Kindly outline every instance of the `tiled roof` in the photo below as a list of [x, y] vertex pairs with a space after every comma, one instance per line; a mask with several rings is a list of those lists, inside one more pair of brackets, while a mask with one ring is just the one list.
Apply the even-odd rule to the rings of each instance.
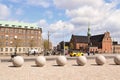
[[97, 35], [91, 36], [90, 40], [93, 41], [98, 42], [102, 42], [103, 38], [104, 38], [104, 34], [99, 34], [101, 35]]
[[88, 37], [86, 36], [72, 35], [76, 43], [88, 43]]
[[[88, 37], [86, 36], [73, 35], [72, 36], [74, 39], [76, 43], [88, 43]], [[102, 42], [104, 35], [105, 34], [101, 34], [99, 35], [95, 35], [90, 37], [91, 42]]]

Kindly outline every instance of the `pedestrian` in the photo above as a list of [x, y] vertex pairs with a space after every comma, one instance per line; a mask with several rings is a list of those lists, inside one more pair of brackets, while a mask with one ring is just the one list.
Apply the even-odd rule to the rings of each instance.
[[34, 50], [34, 57], [36, 53]]
[[89, 51], [87, 51], [88, 57], [90, 55]]
[[95, 52], [93, 50], [93, 55], [95, 55]]

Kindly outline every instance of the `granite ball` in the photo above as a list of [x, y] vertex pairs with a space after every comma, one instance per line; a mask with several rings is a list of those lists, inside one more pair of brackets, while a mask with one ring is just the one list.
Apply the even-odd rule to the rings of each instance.
[[99, 65], [102, 65], [106, 63], [106, 58], [102, 55], [98, 55], [100, 56], [97, 56], [95, 60], [97, 61], [95, 62]]
[[15, 56], [12, 60], [13, 65], [16, 67], [21, 67], [23, 65], [24, 61], [23, 57], [19, 56]]
[[39, 67], [43, 67], [46, 63], [46, 58], [43, 56], [38, 56], [35, 60], [35, 64]]
[[83, 66], [87, 63], [87, 60], [85, 56], [81, 56], [77, 57], [76, 61], [78, 65]]
[[120, 65], [120, 55], [116, 55], [114, 58], [114, 61], [116, 65]]
[[60, 66], [64, 66], [67, 62], [67, 60], [65, 56], [58, 56], [56, 60], [57, 64]]

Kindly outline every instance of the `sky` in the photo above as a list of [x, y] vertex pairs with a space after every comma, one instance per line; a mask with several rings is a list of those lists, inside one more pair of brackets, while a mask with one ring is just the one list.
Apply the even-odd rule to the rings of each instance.
[[58, 44], [60, 42], [64, 40], [65, 41], [70, 41], [71, 37], [72, 34], [77, 35], [81, 35], [86, 36], [87, 34], [87, 30], [89, 25], [91, 29], [91, 35], [96, 35], [106, 33], [104, 32], [109, 31], [111, 36], [112, 40], [120, 42], [120, 0], [0, 0], [0, 20], [13, 21], [23, 22], [32, 24], [33, 23], [37, 24], [41, 29], [42, 27], [42, 33], [43, 39], [47, 39], [48, 30], [50, 33], [50, 40], [53, 44], [54, 46]]

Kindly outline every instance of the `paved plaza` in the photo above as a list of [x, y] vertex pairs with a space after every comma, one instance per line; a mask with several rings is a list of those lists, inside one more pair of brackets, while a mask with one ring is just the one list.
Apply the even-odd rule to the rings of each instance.
[[[36, 67], [34, 60], [37, 56], [24, 56], [25, 62], [22, 67], [13, 67], [12, 63], [10, 62], [1, 62], [0, 65], [0, 80], [119, 80], [120, 78], [120, 65], [115, 65], [114, 60], [113, 62], [113, 57], [108, 57], [107, 60], [106, 64], [105, 64], [102, 66], [96, 65], [94, 57], [97, 56], [98, 55], [94, 55], [88, 56], [86, 55], [87, 59], [88, 58], [88, 61], [86, 65], [84, 66], [79, 66], [77, 65], [75, 57], [69, 58], [71, 57], [67, 56], [68, 59], [68, 63], [64, 66], [58, 66], [56, 63], [55, 58], [58, 56], [45, 56], [47, 59], [46, 65], [43, 67]], [[102, 54], [105, 56], [114, 56], [117, 54]], [[8, 59], [11, 57], [0, 57], [1, 61], [3, 59]], [[87, 57], [92, 57], [94, 58], [89, 58]], [[31, 60], [28, 59], [32, 59], [33, 60]], [[29, 61], [28, 61], [26, 60], [30, 60]]]

